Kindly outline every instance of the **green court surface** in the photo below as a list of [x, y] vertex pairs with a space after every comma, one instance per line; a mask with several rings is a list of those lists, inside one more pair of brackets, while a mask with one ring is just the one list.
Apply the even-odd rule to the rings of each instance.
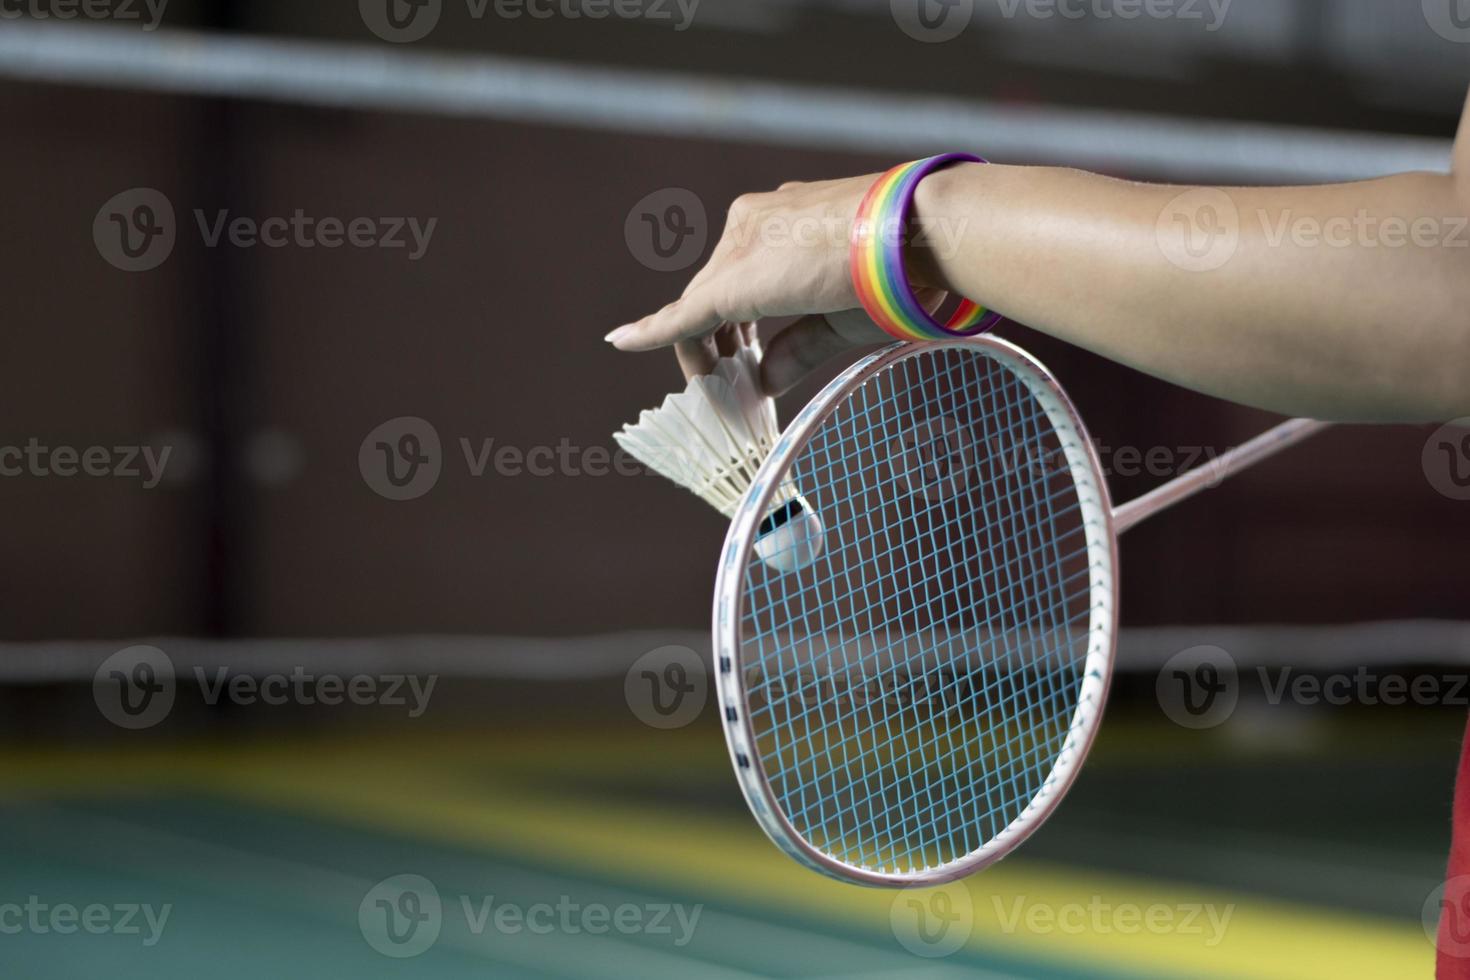
[[[1430, 977], [1434, 955], [1420, 918], [1442, 867], [1455, 743], [1449, 719], [1375, 728], [1372, 741], [1352, 742], [1352, 724], [1246, 745], [1124, 718], [1107, 726], [1093, 761], [1057, 816], [1021, 854], [940, 894], [879, 892], [828, 881], [793, 864], [766, 841], [742, 808], [717, 730], [705, 722], [675, 733], [627, 725], [532, 724], [200, 740], [109, 738], [104, 747], [11, 747], [0, 756], [0, 976], [41, 980], [88, 977], [214, 978], [819, 977], [827, 978]], [[379, 883], [406, 874], [428, 880], [440, 902], [436, 934], [384, 943]], [[51, 928], [54, 909], [91, 910], [99, 934]], [[564, 908], [539, 931], [495, 913]], [[590, 908], [628, 916], [619, 928], [581, 917]], [[425, 909], [388, 902], [406, 915]]]

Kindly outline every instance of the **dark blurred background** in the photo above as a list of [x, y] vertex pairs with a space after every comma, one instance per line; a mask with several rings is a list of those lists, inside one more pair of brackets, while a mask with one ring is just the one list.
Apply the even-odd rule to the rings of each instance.
[[[78, 770], [72, 789], [115, 820], [114, 786], [78, 754], [156, 744], [101, 725], [85, 692], [103, 655], [149, 637], [185, 664], [229, 658], [233, 642], [315, 640], [278, 656], [307, 669], [370, 652], [377, 669], [414, 669], [418, 636], [468, 637], [449, 658], [439, 717], [451, 730], [495, 720], [621, 718], [624, 663], [665, 636], [700, 645], [725, 522], [697, 499], [647, 474], [606, 474], [614, 430], [682, 384], [672, 356], [618, 356], [600, 337], [679, 294], [736, 194], [792, 181], [872, 172], [927, 152], [963, 148], [1003, 162], [1076, 165], [1134, 179], [1242, 184], [1356, 179], [1404, 168], [1445, 168], [1470, 72], [1470, 28], [1457, 1], [1247, 0], [1174, 4], [1175, 17], [1125, 16], [1125, 2], [934, 4], [923, 21], [904, 0], [648, 0], [640, 17], [597, 16], [594, 1], [512, 5], [170, 0], [156, 24], [141, 2], [70, 20], [40, 0], [0, 17], [0, 182], [6, 246], [0, 268], [0, 446], [169, 448], [163, 480], [26, 474], [0, 479], [0, 682], [19, 753], [6, 764], [21, 797], [50, 798], [25, 773]], [[1462, 669], [1470, 658], [1466, 502], [1435, 464], [1434, 427], [1344, 427], [1129, 535], [1125, 549], [1123, 692], [1118, 758], [1154, 738], [1153, 669], [1176, 648], [1219, 642], [1239, 658], [1346, 671], [1374, 661]], [[1247, 746], [1196, 777], [1202, 820], [1222, 819], [1212, 886], [1331, 906], [1391, 922], [1379, 947], [1430, 955], [1417, 918], [1442, 859], [1461, 705], [1334, 718], [1325, 728], [1301, 727], [1302, 710], [1238, 719], [1198, 747]], [[1009, 324], [1001, 332], [1038, 353], [1070, 390], [1111, 465], [1118, 500], [1148, 490], [1204, 451], [1216, 455], [1272, 424], [1271, 417], [1186, 392]], [[1251, 877], [1230, 847], [1290, 824], [1308, 837], [1323, 821], [1311, 803], [1361, 811], [1362, 797], [1412, 800], [1407, 829], [1387, 814], [1358, 836], [1416, 852], [1410, 870], [1385, 883], [1352, 862], [1362, 839], [1299, 863]], [[421, 257], [409, 248], [209, 247], [195, 217], [404, 219], [433, 230]], [[93, 231], [114, 199], [142, 188], [160, 192], [173, 209], [176, 244], [157, 268], [127, 272]], [[403, 417], [438, 435], [439, 480], [412, 500], [390, 500], [359, 459], [370, 432]], [[1126, 826], [1137, 808], [1168, 809], [1167, 783], [1201, 763], [1184, 749], [1078, 790]], [[700, 806], [737, 815], [712, 723], [695, 729]], [[471, 470], [470, 451], [559, 452], [550, 475]], [[691, 244], [666, 261], [650, 237], [692, 193]], [[71, 950], [47, 946], [16, 959], [29, 976], [84, 976]], [[227, 705], [170, 734], [233, 739], [251, 711]], [[1239, 959], [1160, 959], [1157, 975], [1253, 975]], [[1356, 745], [1349, 757], [1251, 757], [1269, 743], [1302, 751], [1325, 741]], [[1059, 868], [1096, 857], [1080, 832], [1053, 838]], [[667, 803], [687, 772], [639, 795], [640, 768], [617, 793]], [[341, 716], [306, 710], [273, 714], [325, 735]], [[525, 684], [564, 654], [571, 686]], [[167, 802], [135, 823], [179, 823], [188, 806]], [[1147, 873], [1182, 878], [1181, 863], [1140, 859]], [[788, 419], [830, 371], [782, 401]], [[12, 811], [16, 826], [45, 826], [56, 814]], [[939, 16], [964, 18], [956, 37], [933, 34]], [[1324, 867], [1338, 869], [1316, 894], [1299, 893]], [[591, 656], [586, 640], [612, 636], [613, 655]], [[1372, 755], [1408, 729], [1412, 748]], [[275, 839], [265, 825], [219, 833]], [[1154, 449], [1169, 461], [1151, 472], [1138, 461]], [[366, 977], [392, 961], [376, 957], [353, 968]], [[60, 751], [84, 731], [102, 743]], [[1123, 954], [1118, 976], [1147, 972]], [[1341, 934], [1378, 935], [1350, 918]], [[1245, 806], [1269, 790], [1279, 807]], [[411, 26], [384, 30], [387, 9]], [[1272, 976], [1315, 975], [1287, 964]]]
[[[13, 312], [2, 342], [11, 377], [0, 394], [7, 432], [55, 445], [177, 440], [174, 479], [156, 493], [110, 480], [9, 479], [0, 484], [10, 562], [0, 630], [11, 639], [181, 634], [248, 636], [440, 632], [557, 634], [702, 623], [722, 526], [699, 502], [641, 477], [470, 477], [456, 442], [612, 448], [609, 433], [678, 382], [670, 357], [619, 358], [598, 339], [608, 328], [667, 302], [693, 270], [651, 271], [623, 239], [629, 209], [664, 188], [692, 190], [716, 225], [733, 195], [785, 181], [875, 171], [895, 155], [823, 150], [821, 136], [752, 141], [708, 105], [708, 138], [657, 132], [661, 106], [684, 92], [640, 95], [651, 124], [562, 125], [554, 107], [538, 118], [535, 78], [519, 112], [341, 110], [284, 99], [202, 99], [99, 84], [38, 84], [20, 69], [0, 93], [11, 251], [0, 273]], [[1075, 162], [1142, 179], [1243, 180], [1238, 160], [1211, 173], [1212, 139], [1228, 144], [1227, 121], [1446, 141], [1462, 103], [1467, 49], [1435, 36], [1412, 4], [1235, 1], [1218, 29], [1190, 21], [998, 18], [982, 4], [968, 33], [945, 44], [916, 43], [897, 32], [887, 3], [703, 0], [685, 31], [662, 22], [485, 16], [450, 2], [428, 39], [396, 47], [378, 43], [353, 5], [171, 2], [162, 29], [129, 40], [149, 42], [189, 28], [373, 45], [377, 59], [493, 55], [495, 67], [610, 67], [698, 79], [868, 91], [1006, 113], [1006, 142], [1024, 144], [1033, 112], [1035, 156], [990, 151], [1006, 162]], [[1126, 607], [1130, 624], [1416, 618], [1462, 615], [1466, 582], [1455, 527], [1464, 507], [1434, 491], [1417, 462], [1428, 431], [1356, 429], [1335, 434], [1129, 540]], [[1105, 446], [1229, 448], [1267, 421], [1011, 329], [1061, 375]], [[438, 221], [422, 260], [388, 249], [206, 248], [191, 213], [241, 215], [396, 216]], [[428, 419], [444, 440], [448, 466], [433, 493], [407, 504], [378, 498], [359, 476], [356, 452], [369, 430], [398, 415]], [[140, 185], [164, 192], [182, 219], [175, 254], [149, 274], [121, 272], [99, 257], [90, 230], [99, 205]], [[1057, 112], [1086, 107], [1187, 146], [1188, 163], [1146, 147], [1113, 161]], [[1356, 142], [1311, 146], [1294, 161], [1301, 179], [1354, 176]], [[1291, 148], [1292, 130], [1256, 130], [1257, 141]], [[1120, 499], [1160, 480], [1118, 476]], [[585, 118], [611, 93], [584, 87]], [[965, 134], [967, 148], [986, 151], [984, 126]], [[1267, 179], [1290, 149], [1259, 161]]]

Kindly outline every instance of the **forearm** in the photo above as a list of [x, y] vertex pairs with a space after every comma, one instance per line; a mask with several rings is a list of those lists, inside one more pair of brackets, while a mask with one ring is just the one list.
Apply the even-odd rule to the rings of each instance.
[[[1344, 421], [1425, 421], [1470, 414], [1470, 202], [1452, 177], [1412, 173], [1358, 184], [1303, 188], [1238, 188], [1180, 199], [1188, 188], [1125, 182], [1069, 170], [975, 165], [958, 166], [931, 177], [919, 188], [918, 217], [929, 245], [914, 252], [915, 275], [988, 304], [1021, 322], [1167, 380], [1229, 399], [1287, 413]], [[1210, 235], [1196, 206], [1213, 207], [1224, 235]], [[1185, 234], [1192, 234], [1193, 252], [1183, 250]]]

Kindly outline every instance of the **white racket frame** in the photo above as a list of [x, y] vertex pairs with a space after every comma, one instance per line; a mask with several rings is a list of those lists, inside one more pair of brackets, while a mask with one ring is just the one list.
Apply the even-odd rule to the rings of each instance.
[[[765, 461], [739, 507], [726, 538], [716, 583], [712, 631], [717, 695], [731, 761], [747, 803], [760, 826], [781, 850], [814, 870], [843, 881], [879, 887], [908, 887], [944, 884], [981, 870], [1011, 853], [1045, 822], [1071, 787], [1100, 727], [1113, 670], [1118, 629], [1118, 535], [1140, 522], [1328, 428], [1329, 424], [1301, 419], [1290, 421], [1128, 504], [1114, 509], [1096, 448], [1071, 400], [1047, 368], [1021, 348], [992, 336], [929, 343], [893, 345], [861, 359], [833, 380], [791, 423]], [[1039, 402], [1055, 429], [1077, 490], [1088, 549], [1092, 606], [1087, 655], [1077, 707], [1061, 749], [1039, 792], [1010, 824], [976, 851], [944, 865], [912, 871], [875, 870], [842, 862], [813, 847], [793, 826], [777, 801], [762, 761], [753, 749], [756, 743], [744, 679], [746, 669], [740, 639], [746, 571], [753, 560], [755, 533], [794, 460], [820, 428], [862, 384], [905, 360], [949, 348], [969, 350], [991, 358], [1011, 371]]]
[[[779, 440], [746, 495], [728, 533], [716, 585], [713, 620], [716, 685], [731, 760], [747, 802], [759, 825], [779, 848], [808, 867], [840, 880], [874, 886], [897, 887], [940, 884], [974, 873], [1008, 855], [1045, 821], [1071, 786], [1098, 730], [1112, 670], [1117, 626], [1116, 582], [1118, 572], [1112, 507], [1096, 450], [1079, 416], [1062, 388], [1040, 363], [1016, 346], [989, 336], [971, 339], [891, 346], [866, 357], [838, 376], [798, 415]], [[836, 859], [815, 848], [794, 828], [776, 799], [760, 757], [754, 752], [755, 738], [744, 681], [746, 666], [739, 637], [746, 571], [754, 557], [753, 536], [793, 461], [827, 420], [867, 381], [904, 361], [948, 348], [965, 349], [999, 362], [1021, 380], [1043, 408], [1055, 428], [1078, 491], [1088, 552], [1092, 604], [1087, 655], [1078, 705], [1053, 768], [1026, 808], [999, 834], [965, 857], [941, 866], [914, 871], [884, 871], [856, 866]]]

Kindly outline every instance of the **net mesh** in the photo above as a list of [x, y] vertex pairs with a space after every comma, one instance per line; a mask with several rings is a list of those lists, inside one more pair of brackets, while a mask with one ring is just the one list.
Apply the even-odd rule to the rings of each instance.
[[851, 866], [900, 875], [941, 867], [971, 854], [1010, 825], [1042, 787], [1072, 725], [1086, 664], [1091, 609], [1089, 553], [1078, 491], [1058, 437], [1040, 402], [1007, 366], [974, 349], [940, 348], [905, 359], [868, 380], [826, 421], [793, 460], [788, 476], [824, 522], [825, 546], [815, 563], [789, 574], [753, 558], [746, 573], [740, 639], [756, 753], [778, 802], [799, 834], [820, 851]]

